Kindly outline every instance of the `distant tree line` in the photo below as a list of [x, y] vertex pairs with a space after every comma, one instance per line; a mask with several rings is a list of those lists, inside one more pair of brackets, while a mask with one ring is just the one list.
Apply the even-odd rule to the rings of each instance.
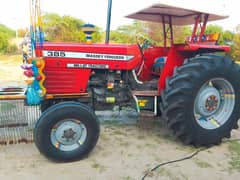
[[[47, 41], [60, 42], [78, 42], [82, 43], [86, 42], [85, 34], [83, 32], [81, 28], [85, 23], [83, 20], [69, 16], [60, 16], [54, 13], [51, 13], [43, 15], [44, 23], [43, 29], [45, 34], [45, 38]], [[101, 35], [100, 28], [96, 27], [96, 32], [92, 34], [92, 41], [95, 42], [100, 42], [101, 40]]]
[[[84, 43], [86, 42], [85, 35], [82, 30], [82, 26], [86, 23], [82, 20], [74, 17], [68, 16], [61, 16], [57, 14], [53, 13], [48, 13], [43, 16], [44, 22], [43, 29], [45, 36], [45, 40], [53, 42], [75, 42]], [[111, 43], [124, 43], [131, 44], [141, 40], [142, 39], [148, 39], [152, 44], [161, 46], [163, 43], [162, 25], [157, 23], [144, 22], [140, 21], [134, 21], [132, 24], [120, 26], [116, 30], [112, 30], [110, 38]], [[234, 60], [240, 61], [240, 25], [237, 27], [235, 32], [229, 31], [225, 31], [221, 26], [215, 25], [208, 25], [206, 30], [206, 34], [211, 34], [216, 32], [220, 33], [220, 37], [218, 43], [222, 45], [225, 44], [229, 45], [233, 48], [230, 54]], [[5, 26], [0, 24], [0, 52], [8, 52], [11, 45], [8, 40], [15, 37], [15, 31]], [[174, 43], [181, 43], [185, 41], [187, 36], [191, 35], [191, 26], [181, 26], [183, 27], [175, 26], [174, 29]], [[99, 43], [103, 42], [105, 37], [105, 33], [98, 27], [96, 27], [96, 32], [92, 36], [94, 43]], [[28, 33], [28, 29], [27, 28], [23, 29], [18, 29], [18, 36], [23, 38], [25, 34]]]
[[[138, 21], [134, 21], [134, 23], [128, 25], [124, 25], [117, 28], [117, 30], [111, 31], [111, 40], [112, 42], [121, 43], [136, 43], [137, 38], [139, 38], [139, 36], [143, 36], [145, 38], [149, 39], [153, 44], [158, 45], [163, 45], [163, 40], [162, 25], [157, 23], [146, 22]], [[207, 27], [205, 34], [221, 33], [218, 42], [219, 45], [230, 45], [231, 47], [231, 52], [228, 54], [236, 61], [240, 61], [240, 25], [237, 26], [235, 32], [230, 31], [228, 30], [224, 30], [221, 26], [209, 24]], [[177, 43], [181, 43], [185, 42], [186, 38], [186, 37], [191, 35], [192, 29], [190, 26], [174, 26], [173, 35], [174, 33], [174, 42]]]
[[11, 38], [15, 37], [15, 31], [9, 28], [2, 24], [0, 24], [0, 53], [11, 53], [12, 51], [16, 51], [17, 49], [16, 45], [10, 43], [9, 39], [13, 39]]

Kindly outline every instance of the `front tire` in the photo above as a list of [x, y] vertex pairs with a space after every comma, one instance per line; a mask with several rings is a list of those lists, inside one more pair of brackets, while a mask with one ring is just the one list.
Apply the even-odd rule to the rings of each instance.
[[34, 141], [40, 152], [49, 159], [54, 161], [63, 162], [79, 160], [87, 156], [90, 152], [95, 146], [97, 142], [99, 136], [100, 130], [99, 123], [95, 114], [89, 107], [79, 103], [73, 102], [63, 102], [52, 106], [45, 111], [43, 113], [37, 123], [34, 130]]
[[205, 55], [193, 58], [187, 63], [176, 69], [173, 76], [168, 81], [162, 97], [163, 101], [163, 115], [168, 126], [175, 136], [181, 140], [186, 144], [192, 144], [200, 146], [204, 145], [219, 144], [224, 137], [230, 137], [231, 130], [237, 126], [237, 121], [240, 116], [240, 82], [238, 78], [240, 74], [239, 66], [230, 59], [229, 58], [215, 55]]

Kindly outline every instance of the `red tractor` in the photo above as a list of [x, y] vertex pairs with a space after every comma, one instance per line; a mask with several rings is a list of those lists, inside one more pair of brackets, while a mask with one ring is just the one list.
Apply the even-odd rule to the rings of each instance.
[[[89, 44], [57, 43], [45, 42], [37, 54], [43, 58], [45, 62], [44, 70], [46, 94], [41, 104], [42, 114], [36, 125], [34, 133], [34, 141], [41, 153], [50, 159], [57, 161], [70, 161], [83, 158], [92, 150], [97, 143], [100, 131], [99, 123], [94, 111], [111, 109], [116, 105], [120, 107], [127, 106], [135, 108], [139, 115], [144, 116], [144, 114], [163, 117], [171, 132], [184, 143], [202, 146], [220, 143], [224, 137], [230, 137], [231, 130], [237, 127], [237, 123], [240, 113], [240, 83], [239, 78], [240, 68], [229, 57], [222, 55], [230, 50], [230, 46], [217, 45], [218, 34], [205, 34], [206, 22], [226, 18], [219, 15], [161, 4], [153, 4], [153, 5], [127, 16], [131, 18], [162, 23], [164, 42], [162, 47], [151, 45], [146, 40], [144, 44], [125, 45], [121, 44]], [[183, 44], [175, 44], [173, 36], [173, 25], [181, 26], [194, 24], [192, 34]]]

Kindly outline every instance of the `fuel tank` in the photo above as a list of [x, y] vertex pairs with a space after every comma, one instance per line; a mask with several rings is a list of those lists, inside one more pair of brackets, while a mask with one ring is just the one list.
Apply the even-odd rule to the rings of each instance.
[[89, 78], [91, 73], [93, 69], [112, 70], [128, 70], [135, 69], [140, 63], [142, 59], [141, 55], [140, 50], [137, 45], [101, 44], [94, 44], [86, 45], [88, 44], [68, 43], [44, 43], [41, 56], [43, 56], [45, 63], [45, 67], [44, 72], [46, 76], [45, 85], [48, 94], [53, 94], [60, 93], [58, 94], [71, 93], [82, 93], [86, 92], [87, 87]]

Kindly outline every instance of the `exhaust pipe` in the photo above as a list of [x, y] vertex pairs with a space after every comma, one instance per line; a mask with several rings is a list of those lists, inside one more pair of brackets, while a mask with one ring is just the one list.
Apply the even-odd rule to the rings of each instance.
[[111, 17], [112, 2], [112, 0], [108, 0], [108, 4], [107, 17], [106, 33], [105, 45], [106, 44], [110, 43], [109, 42], [110, 35], [110, 31]]

